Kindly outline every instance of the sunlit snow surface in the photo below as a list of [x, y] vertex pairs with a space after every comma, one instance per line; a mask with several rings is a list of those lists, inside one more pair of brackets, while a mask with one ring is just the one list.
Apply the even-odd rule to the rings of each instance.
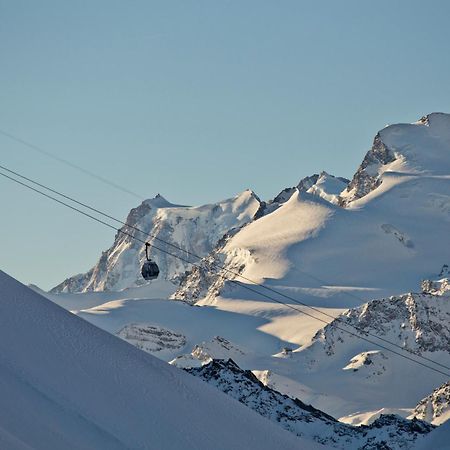
[[[384, 165], [378, 164], [372, 173], [369, 165], [363, 172], [371, 172], [373, 189], [361, 198], [355, 199], [342, 208], [311, 192], [311, 188], [306, 192], [297, 189], [279, 208], [244, 227], [216, 251], [215, 260], [234, 272], [238, 271], [244, 276], [315, 306], [334, 307], [352, 307], [370, 299], [417, 290], [420, 279], [436, 277], [443, 265], [449, 263], [450, 236], [448, 231], [450, 226], [450, 115], [431, 114], [426, 123], [395, 125], [383, 129], [379, 134], [391, 152], [392, 161]], [[224, 297], [249, 298], [262, 297], [241, 289], [236, 293], [234, 287], [219, 280], [210, 289], [203, 304], [214, 301], [218, 290]], [[201, 277], [195, 276], [187, 279], [175, 297], [188, 297], [201, 283]]]

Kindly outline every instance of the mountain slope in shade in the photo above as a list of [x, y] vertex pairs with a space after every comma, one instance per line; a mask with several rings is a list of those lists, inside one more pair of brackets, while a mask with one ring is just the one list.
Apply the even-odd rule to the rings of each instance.
[[449, 450], [450, 434], [450, 421], [448, 421], [442, 425], [438, 427], [426, 436], [413, 450]]
[[[183, 280], [179, 289], [172, 297], [207, 304], [213, 302], [219, 294], [226, 298], [254, 298], [258, 297], [224, 281], [225, 277], [239, 279], [226, 269], [317, 306], [333, 307], [352, 307], [371, 299], [414, 290], [419, 279], [434, 278], [449, 261], [450, 235], [448, 231], [450, 224], [450, 114], [431, 114], [427, 119], [414, 124], [391, 125], [377, 133], [373, 149], [369, 151], [349, 186], [338, 197], [323, 195], [318, 195], [309, 188], [304, 192], [299, 187], [283, 196], [283, 203], [272, 212], [238, 230], [206, 257], [201, 271], [195, 268]], [[217, 265], [225, 265], [225, 269], [216, 277]]]
[[64, 310], [0, 271], [0, 396], [2, 400], [0, 411], [0, 448], [7, 450], [40, 449], [45, 450], [78, 449], [112, 450], [117, 449], [187, 449], [198, 450], [223, 449], [301, 449], [317, 448], [315, 444], [296, 438], [235, 401], [187, 374], [141, 351]]
[[287, 430], [295, 434], [338, 449], [350, 450], [362, 449], [366, 450], [387, 448], [393, 450], [410, 449], [434, 428], [419, 420], [410, 421], [394, 415], [385, 415], [377, 419], [369, 426], [355, 427], [341, 423], [332, 417], [315, 408], [300, 401], [281, 394], [263, 385], [251, 371], [244, 371], [232, 361], [214, 360], [199, 368], [185, 369], [190, 373], [197, 376], [226, 393], [270, 420], [278, 424]]
[[216, 203], [197, 207], [174, 206], [158, 194], [155, 198], [145, 201], [139, 206], [131, 210], [121, 230], [128, 234], [117, 233], [113, 245], [107, 251], [103, 252], [98, 262], [89, 272], [71, 277], [54, 288], [51, 292], [78, 292], [119, 290], [144, 284], [140, 272], [140, 268], [145, 259], [144, 246], [132, 237], [144, 240], [174, 255], [183, 258], [181, 260], [152, 248], [149, 254], [160, 266], [160, 279], [174, 281], [190, 267], [189, 261], [197, 263], [198, 258], [190, 257], [188, 252], [201, 257], [209, 253], [225, 233], [233, 228], [242, 226], [253, 218], [260, 207], [260, 201], [252, 191], [247, 190], [233, 198]]

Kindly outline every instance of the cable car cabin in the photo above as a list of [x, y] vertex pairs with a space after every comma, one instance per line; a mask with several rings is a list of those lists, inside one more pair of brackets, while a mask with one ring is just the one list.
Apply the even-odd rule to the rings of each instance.
[[141, 272], [144, 279], [148, 281], [157, 279], [159, 274], [159, 267], [154, 261], [148, 260], [143, 263]]
[[143, 265], [141, 271], [141, 273], [144, 279], [148, 281], [157, 279], [160, 271], [158, 265], [153, 261], [149, 258], [149, 254], [148, 249], [150, 245], [150, 244], [146, 242], [145, 245], [145, 250], [146, 260]]

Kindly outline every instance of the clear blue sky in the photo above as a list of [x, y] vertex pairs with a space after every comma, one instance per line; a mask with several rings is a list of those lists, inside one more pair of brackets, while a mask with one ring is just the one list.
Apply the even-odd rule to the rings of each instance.
[[[306, 175], [325, 170], [337, 175], [351, 177], [377, 131], [387, 123], [410, 122], [431, 111], [450, 111], [449, 81], [450, 1], [244, 1], [124, 1], [0, 0], [0, 128], [105, 176], [149, 197], [159, 192], [175, 203], [200, 204], [226, 198], [250, 187], [262, 198], [269, 198]], [[1, 238], [0, 268], [27, 283], [32, 281], [47, 289], [71, 274], [87, 270], [110, 244], [114, 233], [0, 178]], [[0, 136], [0, 162], [123, 218], [136, 203], [135, 199]]]

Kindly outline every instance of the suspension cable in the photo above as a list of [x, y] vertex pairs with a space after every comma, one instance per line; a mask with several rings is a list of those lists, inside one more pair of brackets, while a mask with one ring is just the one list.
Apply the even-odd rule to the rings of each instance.
[[[383, 342], [443, 368], [450, 370], [450, 367], [425, 356], [419, 355], [412, 350], [404, 347], [389, 340], [372, 333], [356, 325], [348, 323], [340, 317], [336, 317], [316, 307], [307, 304], [293, 297], [257, 282], [239, 273], [229, 269], [214, 262], [212, 266], [217, 269], [225, 271], [228, 274], [238, 277], [270, 292], [285, 298], [295, 303], [341, 323], [354, 329], [359, 333], [375, 338]], [[176, 245], [147, 232], [105, 213], [100, 210], [36, 181], [6, 167], [0, 164], [0, 168], [10, 173], [59, 196], [77, 204], [89, 210], [123, 225], [136, 231], [144, 235], [152, 238], [183, 253], [196, 258], [201, 261], [203, 257], [197, 255]], [[201, 265], [195, 263], [184, 258], [178, 257], [183, 261], [196, 267], [202, 269]], [[320, 282], [327, 283], [324, 281], [299, 269], [295, 268], [294, 269], [307, 275]], [[343, 293], [358, 299], [363, 302], [365, 302], [361, 297], [348, 293]], [[165, 252], [160, 248], [156, 247], [155, 245], [146, 243], [159, 251]], [[221, 277], [228, 281], [232, 281], [231, 278]], [[177, 258], [178, 256], [168, 253], [169, 255]], [[256, 289], [254, 292], [259, 293]], [[93, 218], [89, 214], [88, 217]], [[214, 274], [219, 276], [219, 273]], [[80, 212], [77, 208], [76, 211]], [[132, 236], [127, 233], [128, 236]]]
[[[137, 241], [146, 244], [147, 242], [121, 229], [117, 229], [115, 226], [65, 202], [8, 175], [0, 172], [0, 175], [16, 183], [64, 206], [89, 218]], [[334, 325], [336, 329], [376, 346], [380, 348], [431, 370], [447, 377], [450, 377], [450, 373], [445, 372], [439, 369], [435, 368], [415, 359], [373, 341], [365, 337], [352, 332], [344, 328]], [[223, 279], [275, 302], [283, 305], [298, 312], [328, 325], [332, 323], [324, 319], [317, 317], [298, 308], [290, 304], [281, 301], [268, 295], [258, 291], [246, 285], [218, 273], [217, 275]], [[178, 255], [175, 255], [152, 244], [148, 244], [152, 247], [161, 252], [195, 266], [199, 268], [199, 266]], [[437, 365], [442, 365], [434, 361], [430, 361]]]

